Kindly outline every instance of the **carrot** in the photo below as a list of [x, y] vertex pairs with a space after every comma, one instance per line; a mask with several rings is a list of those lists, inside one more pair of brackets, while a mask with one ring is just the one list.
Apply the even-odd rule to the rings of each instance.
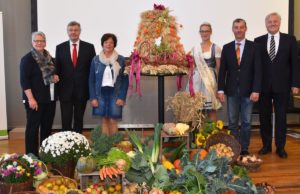
[[124, 171], [120, 170], [121, 169], [116, 169], [119, 175], [120, 174], [124, 174]]
[[111, 176], [109, 170], [108, 171], [109, 167], [105, 167], [105, 172], [107, 177], [108, 175], [110, 177]]
[[111, 171], [113, 172], [113, 175], [117, 177], [118, 176], [118, 172], [116, 168], [115, 167], [111, 167]]
[[107, 175], [106, 172], [106, 168], [107, 167], [103, 166], [102, 171], [103, 175], [103, 179], [105, 179]]
[[113, 174], [111, 170], [111, 167], [108, 167], [107, 166], [106, 171], [108, 175], [112, 180], [113, 177], [112, 176]]
[[99, 170], [99, 175], [101, 180], [104, 180], [103, 175], [102, 169]]

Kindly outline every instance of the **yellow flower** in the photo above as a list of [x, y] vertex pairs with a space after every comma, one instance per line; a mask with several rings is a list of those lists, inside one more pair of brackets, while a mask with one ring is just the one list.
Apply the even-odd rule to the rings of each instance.
[[29, 178], [30, 174], [30, 173], [26, 173], [26, 174]]
[[216, 124], [216, 128], [221, 129], [219, 130], [223, 129], [224, 124], [223, 123], [221, 120], [218, 120]]
[[198, 133], [199, 134], [196, 134], [195, 144], [198, 146], [202, 146], [205, 141], [204, 142], [205, 138], [202, 134]]

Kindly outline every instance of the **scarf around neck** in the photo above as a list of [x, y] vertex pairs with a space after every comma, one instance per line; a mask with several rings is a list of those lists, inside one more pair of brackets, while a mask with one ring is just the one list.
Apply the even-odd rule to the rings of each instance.
[[42, 73], [43, 80], [45, 85], [47, 86], [54, 82], [55, 65], [50, 54], [47, 50], [44, 50], [42, 55], [41, 53], [36, 51], [36, 49], [32, 48], [31, 53], [34, 59], [38, 64]]
[[114, 50], [111, 56], [110, 57], [106, 57], [103, 51], [100, 52], [99, 57], [100, 62], [107, 66], [112, 65], [113, 73], [114, 73], [113, 78], [114, 83], [115, 83], [120, 71], [121, 67], [117, 60], [119, 55], [118, 54], [115, 50]]

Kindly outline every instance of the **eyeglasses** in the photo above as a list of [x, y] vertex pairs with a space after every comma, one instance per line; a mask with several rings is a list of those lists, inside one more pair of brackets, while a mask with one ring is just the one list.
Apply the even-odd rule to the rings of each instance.
[[212, 31], [208, 30], [204, 31], [205, 30], [201, 30], [198, 32], [203, 33], [210, 33]]
[[38, 43], [45, 43], [47, 41], [43, 40], [33, 40], [33, 42]]

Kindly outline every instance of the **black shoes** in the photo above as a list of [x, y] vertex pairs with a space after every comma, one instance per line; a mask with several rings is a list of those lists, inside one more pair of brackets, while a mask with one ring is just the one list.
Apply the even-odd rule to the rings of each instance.
[[249, 152], [246, 150], [242, 151], [241, 151], [240, 155], [244, 156], [249, 155]]
[[276, 153], [280, 158], [287, 158], [288, 157], [287, 152], [283, 149], [278, 149], [277, 148]]
[[[286, 158], [288, 157], [287, 152], [283, 149], [276, 149], [276, 154], [281, 158]], [[258, 151], [258, 154], [261, 155], [265, 155], [272, 152], [272, 149], [265, 147], [264, 147]]]
[[272, 152], [272, 149], [270, 148], [264, 147], [258, 151], [258, 154], [261, 155], [265, 155]]

